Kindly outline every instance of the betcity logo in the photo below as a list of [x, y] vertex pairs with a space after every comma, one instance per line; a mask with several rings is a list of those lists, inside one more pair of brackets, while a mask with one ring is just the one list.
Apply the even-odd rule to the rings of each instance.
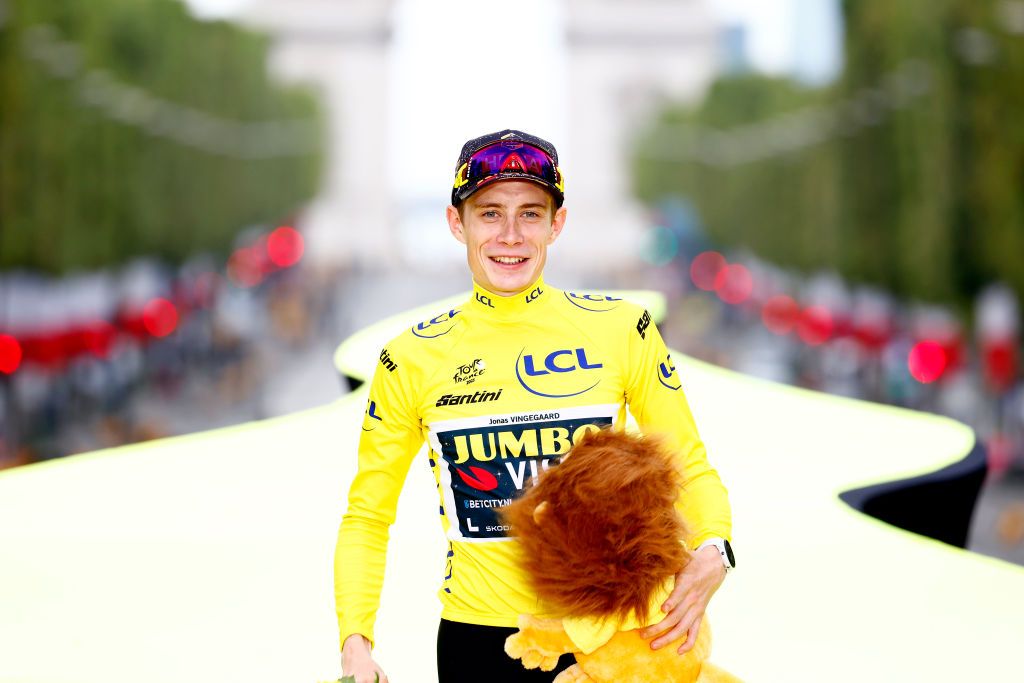
[[443, 313], [429, 320], [417, 324], [411, 330], [414, 335], [421, 338], [435, 338], [448, 333], [455, 326], [453, 320], [460, 311], [453, 309], [446, 313]]
[[[551, 398], [561, 398], [579, 395], [595, 387], [600, 382], [600, 378], [584, 388], [577, 389], [573, 386], [566, 387], [563, 382], [553, 383], [540, 378], [547, 376], [561, 376], [568, 373], [589, 371], [604, 368], [603, 363], [589, 361], [584, 348], [568, 349], [558, 349], [547, 354], [543, 357], [525, 353], [525, 347], [517, 358], [516, 375], [519, 382], [527, 391], [539, 396]], [[590, 380], [584, 378], [576, 385], [581, 387]], [[548, 389], [547, 393], [540, 389]]]

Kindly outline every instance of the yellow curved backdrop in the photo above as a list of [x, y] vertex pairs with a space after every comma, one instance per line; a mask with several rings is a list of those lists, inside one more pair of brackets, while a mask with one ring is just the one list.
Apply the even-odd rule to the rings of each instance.
[[[308, 682], [339, 675], [332, 588], [333, 542], [355, 466], [354, 452], [365, 401], [365, 388], [326, 406], [286, 417], [73, 457], [0, 473], [0, 683]], [[939, 469], [964, 457], [974, 444], [970, 429], [944, 418], [817, 394], [744, 377], [684, 358], [677, 364], [714, 464], [731, 490], [739, 564], [711, 605], [716, 661], [751, 682], [1015, 680], [1024, 676], [1017, 648], [1024, 640], [1024, 569], [896, 529], [852, 510], [836, 497], [842, 490]], [[426, 462], [413, 466], [393, 529], [387, 580], [379, 617], [377, 654], [394, 683], [432, 683], [435, 633], [439, 607], [433, 593], [443, 572], [444, 543], [436, 522], [436, 493]], [[444, 304], [396, 316], [347, 340], [335, 358], [340, 372], [366, 378], [384, 341], [399, 329], [428, 316]], [[660, 314], [664, 300], [649, 293], [629, 293]]]

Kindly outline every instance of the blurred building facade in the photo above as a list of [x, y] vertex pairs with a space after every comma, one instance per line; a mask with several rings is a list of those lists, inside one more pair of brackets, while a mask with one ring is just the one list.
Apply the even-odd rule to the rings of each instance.
[[337, 263], [355, 260], [376, 265], [391, 265], [393, 237], [392, 199], [386, 181], [386, 155], [381, 152], [388, 140], [388, 69], [392, 34], [392, 0], [250, 0], [239, 20], [270, 35], [274, 43], [270, 67], [281, 78], [308, 83], [319, 89], [326, 112], [328, 141], [323, 187], [317, 200], [307, 209], [302, 223], [312, 256]]
[[562, 239], [562, 248], [588, 267], [616, 268], [627, 259], [635, 262], [648, 221], [632, 190], [630, 154], [634, 144], [631, 133], [640, 129], [663, 101], [698, 101], [716, 74], [719, 42], [715, 19], [706, 0], [642, 0], [626, 3], [615, 0], [567, 0], [565, 13], [568, 55], [569, 133], [564, 155], [573, 230], [567, 230]]
[[[564, 78], [568, 138], [554, 141], [559, 146], [569, 184], [573, 229], [564, 233], [562, 250], [575, 258], [558, 266], [614, 269], [634, 263], [648, 222], [630, 187], [630, 131], [638, 130], [663, 100], [697, 101], [716, 73], [719, 50], [718, 28], [706, 0], [643, 0], [627, 3], [610, 0], [564, 0], [556, 17], [563, 19], [567, 61], [566, 71], [552, 70], [552, 78]], [[387, 157], [382, 151], [394, 136], [389, 127], [389, 62], [393, 45], [395, 5], [391, 0], [252, 0], [240, 19], [272, 36], [274, 45], [272, 69], [285, 78], [315, 83], [324, 93], [330, 143], [325, 182], [320, 198], [308, 209], [304, 226], [314, 256], [384, 268], [399, 266], [400, 252], [393, 248], [399, 237], [393, 207], [397, 205], [385, 182]]]

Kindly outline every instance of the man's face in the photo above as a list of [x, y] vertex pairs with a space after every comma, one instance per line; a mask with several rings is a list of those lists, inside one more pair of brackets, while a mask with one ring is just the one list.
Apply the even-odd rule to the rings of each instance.
[[564, 207], [555, 210], [552, 196], [539, 185], [529, 181], [506, 180], [496, 182], [472, 195], [463, 202], [461, 217], [454, 206], [448, 206], [447, 217], [452, 234], [467, 247], [467, 260], [474, 279], [480, 286], [495, 294], [509, 296], [525, 291], [543, 271], [547, 247], [557, 239], [565, 222], [566, 212]]

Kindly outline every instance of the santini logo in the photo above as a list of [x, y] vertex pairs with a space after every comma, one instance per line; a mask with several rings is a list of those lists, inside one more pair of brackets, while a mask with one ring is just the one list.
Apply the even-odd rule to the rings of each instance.
[[[542, 357], [524, 353], [525, 347], [517, 359], [516, 374], [519, 383], [528, 391], [539, 396], [551, 398], [559, 398], [575, 396], [590, 390], [600, 383], [600, 378], [587, 386], [590, 379], [581, 372], [602, 368], [603, 364], [599, 362], [590, 362], [583, 348], [555, 350]], [[570, 378], [564, 376], [574, 372], [579, 373]]]
[[497, 392], [479, 391], [472, 394], [446, 394], [439, 398], [435, 405], [436, 407], [449, 406], [496, 401], [500, 398], [502, 391], [500, 388]]
[[383, 348], [379, 356], [381, 364], [390, 372], [394, 372], [398, 367], [397, 363], [393, 361], [389, 354], [387, 349]]

